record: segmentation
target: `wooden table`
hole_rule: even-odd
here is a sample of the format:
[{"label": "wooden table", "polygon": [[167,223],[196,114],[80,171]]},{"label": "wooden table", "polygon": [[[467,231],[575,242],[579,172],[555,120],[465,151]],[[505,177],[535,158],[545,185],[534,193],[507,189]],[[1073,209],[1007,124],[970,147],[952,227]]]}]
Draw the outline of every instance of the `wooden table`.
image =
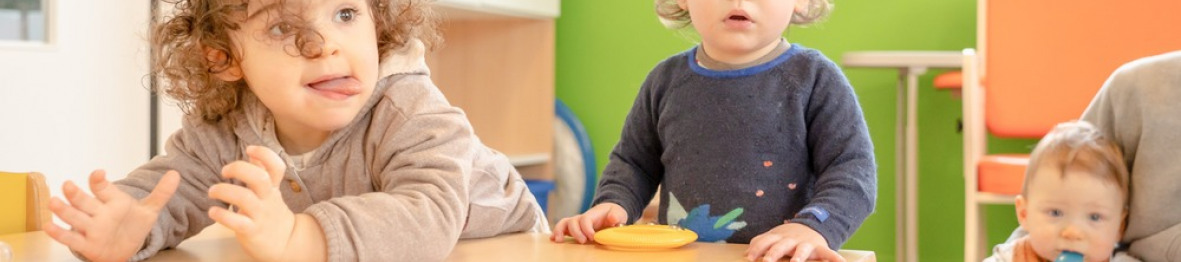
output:
[{"label": "wooden table", "polygon": [[[639,262],[656,261],[746,261],[744,255],[748,245],[743,244],[693,243],[680,248],[664,251],[651,252],[610,250],[600,245],[587,245],[572,243],[554,243],[548,240],[548,235],[528,233],[520,233],[484,239],[464,240],[459,243],[447,261],[503,261],[507,262],[530,261],[635,261]],[[849,262],[876,262],[876,255],[871,251],[842,250],[838,252]]]},{"label": "wooden table", "polygon": [[[207,228],[199,234],[183,242],[175,249],[162,251],[145,261],[253,261],[251,257],[245,253],[234,238],[232,230],[216,224]],[[15,255],[13,261],[43,261],[48,262],[71,261],[80,261],[71,253],[67,247],[55,241],[42,231],[4,235],[0,235],[0,242],[4,242],[11,246]]]},{"label": "wooden table", "polygon": [[962,51],[864,51],[862,52],[846,52],[842,58],[842,64],[849,68],[886,68],[899,70],[899,79],[897,83],[895,154],[896,198],[896,261],[918,262],[917,237],[917,200],[918,196],[917,169],[918,140],[917,135],[917,117],[918,77],[931,68],[961,68],[963,63]]},{"label": "wooden table", "polygon": [[[598,245],[562,244],[549,242],[548,235],[531,233],[518,233],[483,239],[461,240],[447,261],[510,261],[514,262],[529,261],[745,261],[743,255],[748,245],[734,244],[694,243],[678,249],[656,252],[635,252],[610,250]],[[183,242],[175,249],[162,251],[146,261],[253,261],[238,245],[231,231],[219,225],[214,225],[197,235]],[[0,235],[0,241],[5,242],[13,248],[15,261],[78,261],[66,247],[54,241],[42,231],[15,234]],[[872,251],[841,250],[840,254],[850,262],[876,262],[876,257]]]}]

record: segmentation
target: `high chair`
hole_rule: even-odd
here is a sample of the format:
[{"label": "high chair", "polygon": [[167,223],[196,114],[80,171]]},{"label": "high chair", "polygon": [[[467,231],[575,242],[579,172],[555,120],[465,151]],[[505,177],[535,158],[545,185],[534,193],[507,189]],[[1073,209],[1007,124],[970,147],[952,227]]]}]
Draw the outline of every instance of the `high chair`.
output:
[{"label": "high chair", "polygon": [[19,173],[0,172],[0,235],[7,234],[41,230],[44,225],[50,223],[51,215],[48,209],[49,190],[43,175],[37,172]]},{"label": "high chair", "polygon": [[1147,0],[1112,8],[1108,1],[995,1],[979,0],[978,8],[977,50],[965,49],[962,74],[965,199],[965,261],[980,261],[987,253],[986,232],[979,205],[990,204],[1011,204],[1021,189],[1029,154],[988,154],[986,139],[989,134],[1003,138],[1041,138],[1057,123],[1078,118],[1111,72],[1127,61],[1181,48],[1181,37],[1177,37],[1175,26],[1181,24],[1181,16],[1174,15],[1176,10],[1181,10],[1181,0]]}]

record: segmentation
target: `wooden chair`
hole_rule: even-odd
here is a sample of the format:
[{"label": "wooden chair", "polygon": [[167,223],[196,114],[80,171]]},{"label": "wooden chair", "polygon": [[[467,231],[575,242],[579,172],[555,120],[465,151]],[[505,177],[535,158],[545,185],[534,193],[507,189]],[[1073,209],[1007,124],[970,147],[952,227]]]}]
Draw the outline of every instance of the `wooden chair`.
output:
[{"label": "wooden chair", "polygon": [[986,233],[979,206],[986,204],[1011,204],[1016,194],[1020,193],[1029,156],[1025,154],[989,154],[986,141],[989,134],[1002,138],[1042,138],[1055,124],[1078,118],[1111,72],[1128,61],[1181,48],[1181,38],[1175,33],[1181,19],[1174,11],[1181,10],[1181,0],[1146,0],[1111,8],[1111,3],[1100,1],[995,1],[979,0],[978,5],[977,50],[965,49],[965,64],[962,72],[964,136],[965,219],[965,261],[979,261],[987,252]]},{"label": "wooden chair", "polygon": [[45,224],[51,223],[51,214],[48,209],[49,190],[43,175],[36,172],[20,173],[0,172],[0,197],[0,220],[0,234],[6,234],[33,231],[40,231]]}]

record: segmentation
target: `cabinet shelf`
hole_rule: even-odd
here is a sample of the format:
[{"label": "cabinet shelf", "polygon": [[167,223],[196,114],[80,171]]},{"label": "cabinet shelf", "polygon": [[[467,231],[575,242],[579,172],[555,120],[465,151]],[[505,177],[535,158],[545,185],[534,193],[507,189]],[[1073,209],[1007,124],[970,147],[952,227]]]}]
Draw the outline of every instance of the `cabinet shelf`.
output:
[{"label": "cabinet shelf", "polygon": [[436,10],[440,12],[449,20],[480,20],[510,18],[551,19],[558,17],[560,13],[560,0],[440,0],[434,3]]},{"label": "cabinet shelf", "polygon": [[515,155],[508,155],[510,163],[514,166],[519,168],[522,167],[541,165],[548,163],[550,160],[550,154],[546,153],[539,153],[535,154]]}]

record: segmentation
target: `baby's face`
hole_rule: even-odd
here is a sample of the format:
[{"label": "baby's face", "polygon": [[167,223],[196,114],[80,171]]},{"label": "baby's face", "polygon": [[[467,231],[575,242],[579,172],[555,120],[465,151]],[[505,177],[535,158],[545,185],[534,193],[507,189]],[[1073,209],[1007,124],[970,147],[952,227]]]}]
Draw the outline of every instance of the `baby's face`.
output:
[{"label": "baby's face", "polygon": [[750,54],[760,51],[767,51],[769,47],[778,43],[789,24],[795,11],[805,10],[807,1],[787,0],[745,0],[741,1],[697,0],[678,0],[679,7],[689,11],[692,25],[701,37],[707,54],[720,61],[733,63],[736,61],[726,61],[736,58],[746,57]]},{"label": "baby's face", "polygon": [[[232,42],[241,48],[240,68],[249,87],[272,113],[280,135],[317,137],[323,136],[345,126],[352,121],[371,95],[376,83],[379,57],[373,15],[366,0],[260,0],[250,1],[241,28],[231,32]],[[298,16],[309,29],[319,34],[323,41],[313,35],[306,37],[316,43],[306,45],[319,53],[319,57],[309,58],[300,55],[291,24],[283,23],[282,14]]]},{"label": "baby's face", "polygon": [[1085,170],[1067,169],[1064,175],[1062,170],[1055,166],[1043,166],[1037,171],[1027,188],[1027,195],[1018,199],[1017,209],[1019,221],[1030,234],[1031,244],[1040,257],[1052,260],[1063,251],[1073,251],[1083,254],[1086,261],[1107,261],[1111,256],[1113,250],[1121,235],[1121,226],[1124,216],[1124,199],[1114,182],[1101,179]]}]

